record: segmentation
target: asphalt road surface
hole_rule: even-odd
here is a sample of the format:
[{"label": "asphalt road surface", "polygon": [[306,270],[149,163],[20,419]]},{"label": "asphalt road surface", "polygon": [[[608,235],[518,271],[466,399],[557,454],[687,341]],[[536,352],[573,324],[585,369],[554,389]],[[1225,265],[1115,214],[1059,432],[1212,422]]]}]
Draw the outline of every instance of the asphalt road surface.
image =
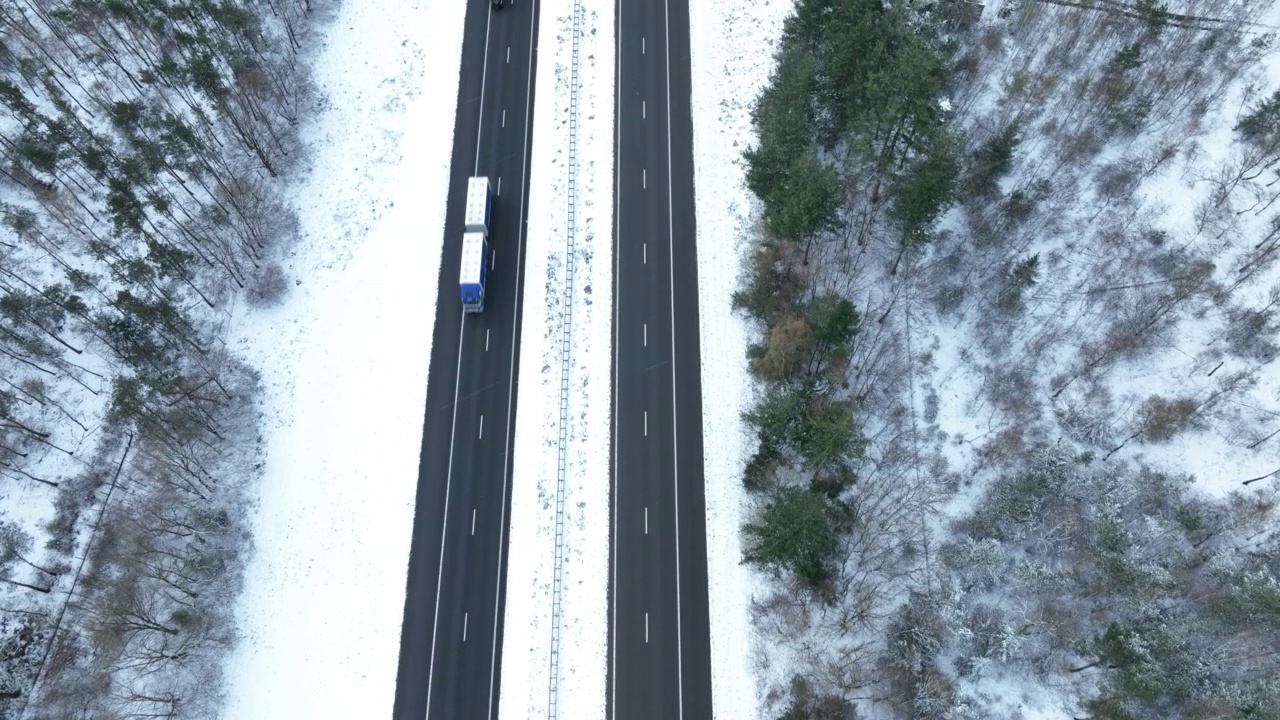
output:
[{"label": "asphalt road surface", "polygon": [[[467,0],[454,141],[414,521],[393,717],[397,720],[489,720],[497,717],[509,507],[523,272],[523,252],[532,114],[538,0],[508,0],[501,10],[493,10],[487,0]],[[467,177],[487,174],[495,193],[490,228],[491,265],[483,314],[462,314],[458,281]],[[422,228],[424,242],[441,228]],[[451,72],[451,67],[440,67],[431,72]]]},{"label": "asphalt road surface", "polygon": [[608,699],[610,719],[708,720],[712,717],[697,282],[690,89],[688,0],[617,0],[617,58],[615,219],[613,496]]}]

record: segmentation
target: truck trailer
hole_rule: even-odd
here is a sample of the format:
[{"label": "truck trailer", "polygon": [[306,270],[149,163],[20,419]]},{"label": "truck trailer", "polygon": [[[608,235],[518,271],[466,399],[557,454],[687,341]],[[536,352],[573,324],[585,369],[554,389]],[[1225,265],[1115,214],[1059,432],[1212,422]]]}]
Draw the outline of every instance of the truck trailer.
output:
[{"label": "truck trailer", "polygon": [[464,218],[466,232],[473,232],[482,233],[487,239],[489,232],[492,204],[492,198],[491,187],[486,176],[469,177],[466,199]]},{"label": "truck trailer", "polygon": [[465,232],[463,238],[460,277],[460,292],[464,313],[478,313],[483,311],[484,307],[488,252],[487,240],[484,234],[479,232]]}]

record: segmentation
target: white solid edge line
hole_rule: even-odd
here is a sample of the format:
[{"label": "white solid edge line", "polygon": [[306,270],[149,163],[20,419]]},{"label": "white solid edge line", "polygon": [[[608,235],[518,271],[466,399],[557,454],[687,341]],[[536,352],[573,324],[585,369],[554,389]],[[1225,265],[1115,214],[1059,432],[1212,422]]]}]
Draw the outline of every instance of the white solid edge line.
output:
[{"label": "white solid edge line", "polygon": [[678,424],[676,380],[674,292],[674,232],[672,183],[673,177],[671,139],[669,17],[669,0],[664,0],[664,33],[667,109],[668,181],[669,257],[669,272],[671,307],[672,366],[673,438],[673,481],[676,575],[676,614],[679,718],[683,718],[682,610],[680,591],[680,562],[678,478]]},{"label": "white solid edge line", "polygon": [[617,581],[618,487],[620,480],[618,469],[618,375],[620,368],[618,350],[620,346],[620,295],[619,286],[621,274],[620,229],[620,184],[621,170],[620,153],[621,123],[617,116],[621,103],[621,69],[622,39],[621,32],[622,0],[616,0],[615,37],[616,53],[615,76],[615,185],[614,250],[615,260],[614,283],[614,367],[612,387],[613,422],[612,443],[613,466],[612,500],[613,518],[610,541],[612,553],[612,574],[609,598],[612,620],[610,624],[609,700],[608,705],[610,717],[616,719],[617,711],[616,699],[617,653]]},{"label": "white solid edge line", "polygon": [[503,589],[501,581],[505,543],[507,491],[507,477],[510,464],[510,448],[512,436],[512,411],[514,387],[514,373],[517,357],[517,320],[522,299],[518,286],[518,280],[522,275],[524,232],[525,227],[524,208],[529,188],[523,182],[527,175],[528,147],[531,130],[530,119],[532,92],[532,59],[534,52],[534,31],[537,15],[537,0],[533,0],[531,13],[529,51],[526,85],[526,109],[522,158],[520,207],[517,237],[517,284],[513,306],[515,310],[513,317],[511,362],[509,373],[507,423],[504,451],[504,467],[502,481],[502,514],[498,523],[500,531],[499,546],[499,555],[496,572],[495,594],[489,699],[487,718],[494,718],[494,686],[496,678],[496,646],[498,637],[499,601]]},{"label": "white solid edge line", "polygon": [[457,403],[460,379],[462,346],[465,333],[465,320],[466,314],[464,310],[461,315],[458,357],[455,378],[455,391],[451,423],[449,454],[446,477],[446,488],[441,535],[441,546],[437,582],[437,591],[434,608],[432,638],[430,654],[425,718],[430,718],[430,699],[433,686],[435,650],[438,633],[438,621],[440,598],[442,587],[443,559],[447,535],[448,510],[451,487],[451,474],[456,426]]}]

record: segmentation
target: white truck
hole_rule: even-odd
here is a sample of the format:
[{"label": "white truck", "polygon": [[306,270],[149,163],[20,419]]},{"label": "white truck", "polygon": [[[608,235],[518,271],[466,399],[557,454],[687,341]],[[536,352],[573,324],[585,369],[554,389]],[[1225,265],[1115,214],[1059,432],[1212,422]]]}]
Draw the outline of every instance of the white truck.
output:
[{"label": "white truck", "polygon": [[487,176],[469,177],[464,214],[465,232],[463,238],[460,278],[460,292],[464,313],[478,313],[483,311],[489,252],[487,243],[492,209],[492,192]]},{"label": "white truck", "polygon": [[481,232],[487,237],[489,232],[492,204],[492,197],[491,188],[487,177],[483,176],[469,178],[468,182],[464,218],[466,232]]}]

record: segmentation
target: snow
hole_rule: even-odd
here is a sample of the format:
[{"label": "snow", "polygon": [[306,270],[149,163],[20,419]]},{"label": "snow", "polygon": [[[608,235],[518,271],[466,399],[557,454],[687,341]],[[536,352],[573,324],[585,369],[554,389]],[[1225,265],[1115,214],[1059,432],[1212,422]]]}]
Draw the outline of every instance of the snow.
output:
[{"label": "snow", "polygon": [[[1196,213],[1213,188],[1206,181],[1235,150],[1233,133],[1245,81],[1236,80],[1199,126],[1152,129],[1131,140],[1119,139],[1077,171],[1088,192],[1068,202],[1061,225],[1070,231],[1043,230],[1010,257],[1039,253],[1043,275],[1030,303],[1036,322],[1078,330],[1084,337],[1111,318],[1091,313],[1069,295],[1080,288],[1105,284],[1086,276],[1108,256],[1079,239],[1106,240],[1097,217],[1116,212],[1097,192],[1097,175],[1108,163],[1142,163],[1144,152],[1163,143],[1177,147],[1177,155],[1138,186],[1131,222],[1121,228],[1136,237],[1145,220],[1169,234],[1165,247],[1189,248],[1193,257],[1208,256],[1216,266],[1214,278],[1230,287],[1242,256],[1252,247],[1264,218],[1240,218],[1235,250],[1196,225]],[[1254,437],[1274,429],[1268,421],[1250,429],[1247,419],[1274,418],[1280,411],[1274,391],[1277,371],[1219,351],[1225,321],[1223,307],[1186,310],[1167,341],[1136,357],[1126,357],[1100,373],[1098,384],[1107,390],[1106,430],[1115,440],[1102,440],[1096,458],[1120,443],[1140,424],[1139,407],[1150,396],[1205,398],[1220,389],[1219,380],[1237,371],[1253,372],[1260,381],[1253,387],[1246,385],[1204,418],[1203,427],[1192,427],[1164,443],[1134,440],[1109,461],[1134,461],[1173,472],[1194,474],[1200,491],[1219,496],[1240,488],[1239,481],[1273,471],[1278,456],[1274,446],[1246,447]],[[944,538],[947,518],[967,515],[988,473],[1008,468],[984,459],[978,449],[1021,420],[1030,428],[1048,419],[1048,438],[1055,442],[1068,440],[1060,414],[1074,407],[1095,408],[1103,403],[1074,386],[1057,399],[1050,388],[1036,387],[1035,413],[1020,420],[994,402],[991,383],[1001,365],[1028,362],[1033,353],[1018,350],[995,357],[984,345],[977,317],[960,315],[928,318],[914,334],[933,347],[928,381],[939,395],[934,415],[941,430],[936,449],[960,475],[964,485],[938,520]],[[987,716],[1069,719],[1079,686],[997,669],[977,680],[964,678],[957,687]],[[963,104],[958,123],[999,128],[999,86],[991,82],[983,91],[987,95]],[[1086,342],[1073,334],[1050,353],[1034,374],[1040,382],[1078,365],[1073,352]],[[1280,279],[1275,267],[1245,287],[1235,288],[1232,300],[1254,308],[1266,305],[1266,290]],[[1027,142],[1018,151],[1023,166],[1052,161],[1051,133],[1028,130]],[[984,77],[1006,76],[1028,62],[1024,46],[1012,48],[1002,72],[986,71]],[[1262,64],[1277,78],[1278,57],[1273,52]],[[1265,95],[1275,87],[1275,79],[1261,84]],[[1221,360],[1225,363],[1215,377],[1208,374]],[[997,17],[988,6],[983,22]],[[1065,170],[1054,178],[1064,183]]]},{"label": "snow", "polygon": [[[571,0],[541,0],[533,136],[517,418],[500,705],[501,718],[547,717],[551,689],[550,662],[555,540],[561,332],[565,303],[569,236],[567,199],[571,60],[574,4]],[[567,465],[557,708],[560,718],[603,718],[605,713],[609,545],[609,472],[612,347],[612,266],[614,38],[614,5],[605,3],[583,12],[580,28],[577,193],[570,310],[572,321]]]},{"label": "snow", "polygon": [[230,345],[263,372],[267,459],[252,523],[255,547],[236,612],[242,640],[227,662],[227,719],[390,717],[393,702],[408,555],[444,216],[464,9],[461,3],[367,0],[342,4],[315,62],[317,82],[328,101],[303,136],[314,152],[312,169],[294,193],[303,237],[287,269],[299,282],[281,308],[239,313]]},{"label": "snow", "polygon": [[[1160,123],[1133,139],[1118,138],[1076,172],[1084,192],[1069,201],[1057,223],[1036,231],[1018,256],[1040,254],[1043,278],[1029,300],[1030,312],[1045,324],[1076,335],[1050,349],[1034,372],[1039,381],[1072,372],[1081,363],[1077,352],[1109,318],[1093,316],[1072,294],[1084,288],[1103,289],[1089,274],[1107,267],[1081,238],[1104,235],[1102,225],[1114,211],[1097,189],[1097,175],[1109,165],[1148,163],[1151,151],[1170,146],[1178,152],[1144,179],[1135,194],[1138,204],[1120,230],[1136,235],[1146,223],[1169,234],[1165,247],[1187,248],[1189,256],[1210,258],[1217,266],[1213,278],[1226,287],[1251,242],[1227,250],[1212,229],[1198,229],[1195,214],[1212,190],[1209,180],[1237,149],[1233,128],[1245,103],[1242,90],[1250,82],[1270,74],[1260,85],[1264,94],[1275,87],[1280,61],[1274,51],[1211,99],[1211,111],[1199,124]],[[1154,395],[1203,399],[1220,389],[1219,380],[1239,370],[1265,378],[1253,389],[1243,388],[1206,417],[1205,428],[1190,428],[1164,444],[1133,441],[1114,456],[1195,475],[1202,490],[1218,496],[1239,488],[1238,481],[1274,470],[1277,451],[1267,446],[1251,449],[1248,424],[1280,413],[1280,406],[1270,390],[1274,371],[1222,353],[1223,308],[1193,311],[1179,320],[1172,340],[1108,369],[1098,383],[1115,402],[1106,412],[1105,430],[1115,439],[1096,454],[1100,456],[1135,430],[1143,400]],[[974,332],[974,317],[961,314],[924,323],[916,335],[932,346],[936,369],[930,382],[939,394],[938,426],[946,432],[938,447],[953,468],[964,469],[968,477],[981,462],[974,453],[1015,422],[991,402],[983,377],[1009,358],[992,358],[983,347],[981,331]],[[1014,118],[1016,103],[998,99],[1007,87],[996,81],[1042,61],[1045,50],[1009,35],[1010,52],[981,75],[985,79],[959,106],[957,121],[961,126],[994,128]],[[1024,143],[1019,149],[1019,169],[1009,174],[1006,190],[1033,177],[1058,156],[1053,133],[1024,118]],[[1037,406],[1037,414],[1050,415],[1101,404],[1077,385]],[[1266,304],[1266,290],[1280,278],[1274,270],[1233,291],[1233,301],[1258,308]],[[1264,218],[1247,216],[1236,219],[1239,237],[1257,237]],[[990,4],[983,13],[984,28],[1004,27]],[[966,496],[952,506],[952,514],[962,514],[972,497]],[[1019,349],[1008,354],[1021,361],[1032,355]],[[1062,424],[1051,424],[1051,437],[1063,435]],[[1226,362],[1216,376],[1208,374],[1222,358]],[[1064,187],[1071,183],[1060,173],[1053,180]],[[1277,13],[1273,8],[1263,24],[1272,24]],[[1021,108],[1034,119],[1041,110]],[[1040,38],[1045,44],[1062,40],[1053,36]],[[1052,35],[1052,24],[1040,28]],[[958,224],[950,230],[969,232]]]},{"label": "snow", "polygon": [[767,81],[774,63],[773,50],[781,33],[782,23],[794,5],[788,0],[759,0],[737,3],[690,3],[692,97],[702,373],[704,457],[711,636],[713,709],[717,718],[759,718],[762,686],[753,675],[749,663],[755,652],[750,624],[749,601],[764,595],[763,578],[742,563],[740,527],[748,519],[745,494],[740,471],[754,449],[753,437],[740,416],[750,405],[755,384],[748,375],[745,350],[755,333],[741,314],[732,312],[731,297],[748,254],[761,207],[745,186],[744,143],[754,137],[750,112],[754,100]]}]

